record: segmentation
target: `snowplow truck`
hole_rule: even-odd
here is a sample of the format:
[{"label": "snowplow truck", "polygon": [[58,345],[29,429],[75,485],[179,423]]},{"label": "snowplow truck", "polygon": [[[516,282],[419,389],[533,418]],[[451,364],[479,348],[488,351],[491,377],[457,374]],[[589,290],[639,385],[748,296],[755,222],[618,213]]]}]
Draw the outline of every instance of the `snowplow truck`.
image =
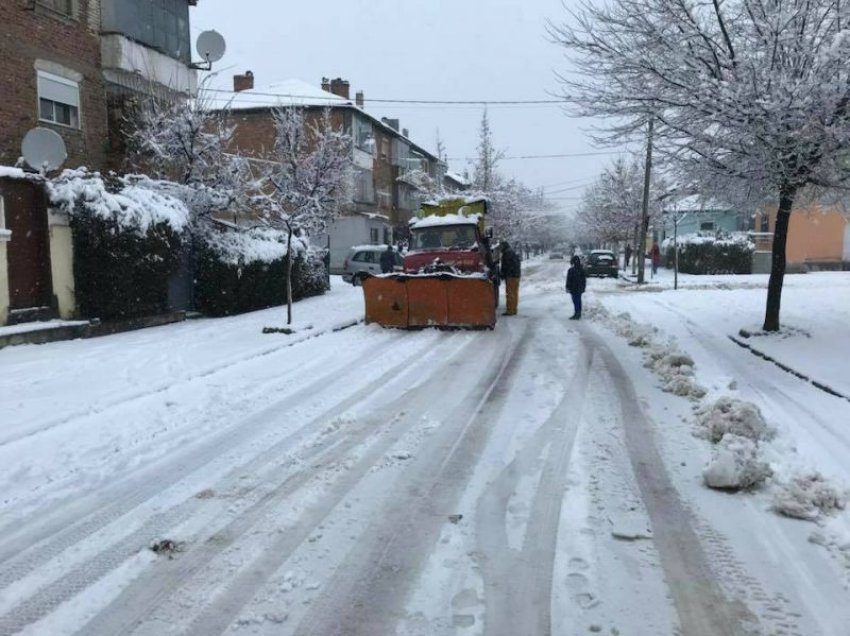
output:
[{"label": "snowplow truck", "polygon": [[499,250],[492,247],[492,231],[487,225],[487,199],[455,198],[424,204],[410,223],[410,243],[403,262],[403,272],[364,277],[362,282],[366,311],[365,322],[406,329],[430,327],[461,328],[494,328],[499,295]]}]

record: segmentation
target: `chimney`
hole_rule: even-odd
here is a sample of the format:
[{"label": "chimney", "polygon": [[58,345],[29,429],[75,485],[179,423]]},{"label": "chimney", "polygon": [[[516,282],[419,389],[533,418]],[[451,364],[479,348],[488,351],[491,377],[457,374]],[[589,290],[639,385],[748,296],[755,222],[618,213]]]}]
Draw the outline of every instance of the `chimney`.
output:
[{"label": "chimney", "polygon": [[362,108],[364,105],[365,100],[364,97],[364,92],[362,91],[358,91],[355,96],[355,102],[357,106]]},{"label": "chimney", "polygon": [[249,69],[245,74],[233,76],[233,87],[234,92],[240,92],[246,90],[250,90],[254,88],[254,75]]},{"label": "chimney", "polygon": [[322,79],[321,86],[322,90],[326,92],[331,92],[330,81],[327,77],[323,77]]},{"label": "chimney", "polygon": [[330,81],[330,92],[336,95],[345,99],[349,99],[349,90],[350,86],[349,82],[340,78],[337,78]]},{"label": "chimney", "polygon": [[400,122],[399,119],[390,119],[382,116],[381,120],[382,122],[393,129],[397,132],[399,131]]},{"label": "chimney", "polygon": [[402,136],[407,137],[409,137],[409,131],[407,128],[403,128],[402,131]]}]

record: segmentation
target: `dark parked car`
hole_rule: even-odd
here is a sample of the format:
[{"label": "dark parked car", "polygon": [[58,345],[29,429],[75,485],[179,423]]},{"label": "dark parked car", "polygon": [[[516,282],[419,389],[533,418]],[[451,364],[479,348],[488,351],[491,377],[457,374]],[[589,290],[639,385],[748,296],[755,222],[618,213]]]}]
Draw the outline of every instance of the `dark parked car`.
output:
[{"label": "dark parked car", "polygon": [[592,250],[587,260],[585,268],[587,276],[610,277],[618,278],[618,265],[616,256],[612,251],[606,250]]}]

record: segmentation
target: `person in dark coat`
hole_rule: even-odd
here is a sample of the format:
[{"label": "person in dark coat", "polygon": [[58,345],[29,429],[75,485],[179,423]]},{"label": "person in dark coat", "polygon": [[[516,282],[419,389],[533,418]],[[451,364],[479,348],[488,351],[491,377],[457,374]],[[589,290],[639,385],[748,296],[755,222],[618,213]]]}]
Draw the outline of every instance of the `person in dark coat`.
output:
[{"label": "person in dark coat", "polygon": [[501,276],[506,282],[506,310],[503,315],[516,315],[518,306],[518,297],[519,283],[521,275],[521,264],[519,256],[506,241],[501,243]]},{"label": "person in dark coat", "polygon": [[631,245],[627,243],[624,250],[624,270],[628,268],[632,254],[632,250]]},{"label": "person in dark coat", "polygon": [[388,245],[385,251],[381,253],[380,260],[380,265],[382,273],[389,273],[393,272],[395,263],[395,256],[392,245]]},{"label": "person in dark coat", "polygon": [[586,275],[582,266],[579,256],[573,256],[571,260],[571,267],[568,269],[566,281],[566,291],[571,295],[574,306],[574,315],[569,318],[572,320],[577,320],[581,318],[582,308],[582,295],[586,288]]},{"label": "person in dark coat", "polygon": [[661,253],[659,248],[658,243],[654,243],[651,249],[650,253],[652,273],[653,276],[657,274],[657,271],[660,264],[661,258]]}]

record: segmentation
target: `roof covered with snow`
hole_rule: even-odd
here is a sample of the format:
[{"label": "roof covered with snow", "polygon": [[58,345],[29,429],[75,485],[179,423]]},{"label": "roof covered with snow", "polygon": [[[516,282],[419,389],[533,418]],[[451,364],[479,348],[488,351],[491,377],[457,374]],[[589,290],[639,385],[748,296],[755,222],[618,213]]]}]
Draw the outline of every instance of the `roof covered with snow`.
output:
[{"label": "roof covered with snow", "polygon": [[468,215],[462,214],[448,214],[442,216],[432,215],[421,218],[415,218],[410,221],[410,226],[418,229],[428,227],[454,225],[477,225],[481,216],[477,214]]},{"label": "roof covered with snow", "polygon": [[42,180],[41,174],[26,172],[20,168],[0,165],[0,178],[5,178],[21,180]]},{"label": "roof covered with snow", "polygon": [[293,78],[271,84],[259,89],[253,89],[232,93],[222,93],[223,97],[214,99],[213,107],[235,110],[243,110],[272,108],[291,105],[324,107],[333,106],[353,106],[353,102],[326,91],[319,87],[299,79]]},{"label": "roof covered with snow", "polygon": [[292,78],[273,83],[261,88],[245,90],[237,92],[216,91],[214,96],[206,100],[208,107],[214,109],[227,109],[235,111],[261,110],[287,106],[348,108],[358,111],[371,120],[373,124],[394,136],[405,140],[418,151],[433,160],[438,160],[436,156],[385,122],[355,104],[354,100],[344,98],[324,90],[318,86],[297,78]]},{"label": "roof covered with snow", "polygon": [[461,185],[466,186],[471,184],[470,180],[460,174],[456,172],[451,171],[447,171],[444,176],[449,179]]}]

